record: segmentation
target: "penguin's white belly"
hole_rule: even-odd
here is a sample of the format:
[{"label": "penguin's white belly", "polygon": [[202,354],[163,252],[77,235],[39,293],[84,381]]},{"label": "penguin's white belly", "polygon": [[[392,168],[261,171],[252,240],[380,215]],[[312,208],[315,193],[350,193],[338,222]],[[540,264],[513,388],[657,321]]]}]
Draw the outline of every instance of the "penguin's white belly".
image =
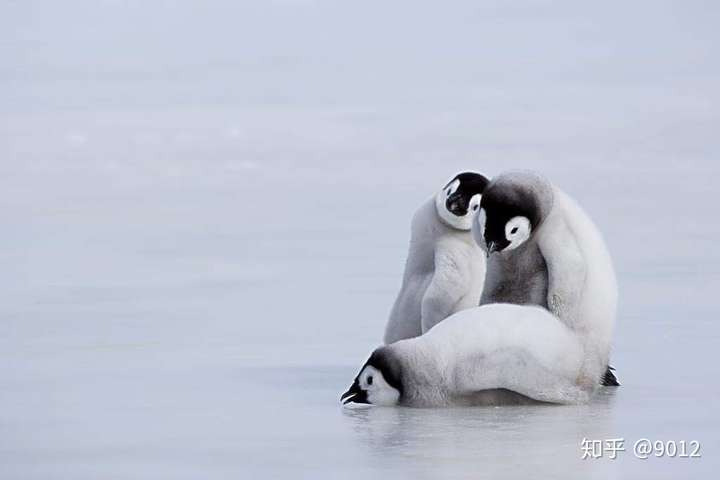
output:
[{"label": "penguin's white belly", "polygon": [[466,309],[476,307],[479,305],[479,295],[482,289],[482,286],[473,286],[476,288],[469,289],[460,299],[454,306],[451,312],[453,314]]},{"label": "penguin's white belly", "polygon": [[448,406],[495,406],[518,405],[534,405],[544,403],[521,394],[504,388],[492,389],[482,390],[465,394],[458,394],[449,396]]}]

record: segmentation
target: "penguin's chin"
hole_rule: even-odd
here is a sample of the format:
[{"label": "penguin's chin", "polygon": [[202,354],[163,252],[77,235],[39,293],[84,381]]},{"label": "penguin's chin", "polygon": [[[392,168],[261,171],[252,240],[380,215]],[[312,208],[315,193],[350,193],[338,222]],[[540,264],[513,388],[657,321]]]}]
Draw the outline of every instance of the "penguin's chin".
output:
[{"label": "penguin's chin", "polygon": [[468,211],[465,215],[461,216],[456,215],[448,211],[445,205],[444,191],[442,191],[435,197],[435,204],[438,215],[443,222],[450,227],[459,230],[468,231],[471,229],[473,216]]},{"label": "penguin's chin", "polygon": [[400,394],[396,389],[392,388],[388,388],[377,391],[371,392],[368,394],[368,398],[371,405],[380,406],[395,406],[399,404]]}]

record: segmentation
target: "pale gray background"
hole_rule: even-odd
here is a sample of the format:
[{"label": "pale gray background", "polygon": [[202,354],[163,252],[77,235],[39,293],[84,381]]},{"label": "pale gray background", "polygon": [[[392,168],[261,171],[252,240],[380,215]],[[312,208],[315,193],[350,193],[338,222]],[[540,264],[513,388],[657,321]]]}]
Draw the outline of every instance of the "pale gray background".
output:
[{"label": "pale gray background", "polygon": [[[720,6],[714,1],[503,2],[261,1],[27,1],[0,1],[0,467],[1,479],[328,478],[487,478],[552,475],[556,478],[657,478],[714,477],[718,469],[718,293],[720,270],[718,212],[720,89]],[[613,360],[625,386],[584,407],[424,410],[386,409],[342,411],[337,399],[381,336],[384,322],[400,282],[412,211],[457,170],[469,167],[489,174],[522,167],[540,170],[578,199],[606,235],[621,281],[621,301]],[[618,460],[581,461],[579,443],[583,437],[702,441],[702,459],[637,460],[628,451]]]}]

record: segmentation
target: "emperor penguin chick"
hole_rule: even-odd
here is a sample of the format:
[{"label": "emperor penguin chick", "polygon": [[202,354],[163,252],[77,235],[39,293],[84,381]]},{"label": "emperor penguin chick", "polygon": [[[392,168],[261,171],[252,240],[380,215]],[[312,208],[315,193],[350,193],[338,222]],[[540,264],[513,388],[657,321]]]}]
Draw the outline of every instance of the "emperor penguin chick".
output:
[{"label": "emperor penguin chick", "polygon": [[504,302],[518,304],[532,304],[545,307],[581,338],[586,352],[584,372],[605,385],[617,385],[617,381],[608,363],[611,338],[615,320],[617,300],[617,285],[611,259],[600,233],[585,212],[567,195],[538,174],[527,172],[512,172],[495,177],[486,188],[482,199],[480,211],[473,225],[473,235],[477,242],[488,254],[487,271],[481,304]]},{"label": "emperor penguin chick", "polygon": [[385,344],[404,339],[419,336],[452,314],[463,309],[477,306],[481,295],[485,273],[485,254],[474,241],[471,232],[472,221],[479,208],[483,191],[488,182],[487,178],[477,173],[464,172],[457,175],[432,198],[427,201],[417,210],[412,219],[410,245],[401,288],[390,314],[384,337]]},{"label": "emperor penguin chick", "polygon": [[348,390],[340,397],[343,403],[423,407],[520,404],[538,402],[569,404],[587,402],[599,384],[586,375],[586,353],[581,337],[544,307],[509,304],[491,304],[464,310],[452,315],[421,336],[396,342],[376,349],[363,366]]}]

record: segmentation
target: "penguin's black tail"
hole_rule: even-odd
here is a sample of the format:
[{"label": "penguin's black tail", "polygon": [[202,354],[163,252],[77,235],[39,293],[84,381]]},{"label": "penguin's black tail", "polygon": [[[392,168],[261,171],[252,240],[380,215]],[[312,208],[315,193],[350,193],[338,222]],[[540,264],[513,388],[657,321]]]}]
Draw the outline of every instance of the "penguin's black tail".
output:
[{"label": "penguin's black tail", "polygon": [[607,369],[605,373],[602,378],[601,384],[604,386],[621,386],[614,372],[615,368],[609,365],[608,365]]}]

